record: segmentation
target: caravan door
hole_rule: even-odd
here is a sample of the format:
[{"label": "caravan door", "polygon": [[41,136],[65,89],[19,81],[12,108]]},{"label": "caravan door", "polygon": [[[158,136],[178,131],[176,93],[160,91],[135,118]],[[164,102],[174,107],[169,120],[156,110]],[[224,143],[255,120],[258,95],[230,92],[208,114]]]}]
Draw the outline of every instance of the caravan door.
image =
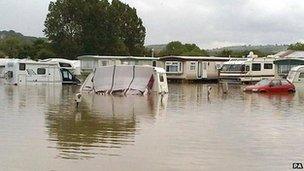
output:
[{"label": "caravan door", "polygon": [[207,73],[209,62],[203,62],[202,76],[204,79],[207,79],[207,75],[208,71]]},{"label": "caravan door", "polygon": [[203,74],[203,65],[201,61],[198,61],[197,68],[197,78],[200,79],[202,78]]},{"label": "caravan door", "polygon": [[25,85],[27,81],[27,75],[25,74],[19,74],[18,77],[18,84],[21,85]]},{"label": "caravan door", "polygon": [[51,66],[48,68],[48,72],[47,79],[48,77],[48,82],[53,83],[57,83],[58,81],[59,80],[55,78],[57,78],[56,70],[58,73],[58,68]]}]

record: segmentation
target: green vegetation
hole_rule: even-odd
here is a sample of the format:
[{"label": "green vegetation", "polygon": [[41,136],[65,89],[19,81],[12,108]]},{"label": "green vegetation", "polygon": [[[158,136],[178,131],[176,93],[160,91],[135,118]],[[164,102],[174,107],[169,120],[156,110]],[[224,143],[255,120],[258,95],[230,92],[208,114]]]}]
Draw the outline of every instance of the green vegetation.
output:
[{"label": "green vegetation", "polygon": [[234,46],[221,48],[211,49],[213,50],[208,50],[208,53],[212,56],[218,56],[229,57],[227,56],[236,57],[241,57],[246,56],[248,55],[250,51],[252,51],[260,57],[263,57],[268,55],[275,54],[281,51],[287,50],[288,46],[289,45],[259,45],[255,46],[249,45],[246,45],[242,46]]},{"label": "green vegetation", "polygon": [[[158,56],[177,55],[198,56],[207,56],[236,57],[243,57],[248,55],[250,51],[252,51],[260,57],[263,57],[268,55],[275,54],[281,51],[287,50],[288,46],[289,45],[259,45],[255,46],[249,45],[239,46],[235,46],[220,48],[213,49],[207,50],[203,50],[199,51],[199,46],[198,48],[195,44],[191,44],[195,46],[196,46],[192,52],[188,50],[182,44],[182,43],[174,41],[174,42],[169,43],[172,45],[167,44],[155,45],[149,45],[145,47],[149,50],[154,49],[155,55]],[[171,48],[174,47],[174,49]]]},{"label": "green vegetation", "polygon": [[173,41],[166,45],[166,47],[156,56],[167,56],[171,55],[184,56],[208,56],[208,54],[205,50],[201,49],[195,44],[184,44],[178,41]]},{"label": "green vegetation", "polygon": [[288,48],[288,50],[293,50],[304,51],[304,44],[299,42],[298,42],[294,44],[291,44]]},{"label": "green vegetation", "polygon": [[215,53],[214,52],[212,56],[229,57],[236,57],[240,58],[241,57],[245,57],[252,51],[252,52],[260,57],[264,57],[273,53],[262,52],[258,50],[253,49],[251,50],[237,51],[230,50],[226,49],[223,50]]},{"label": "green vegetation", "polygon": [[145,54],[144,42],[146,33],[146,30],[141,19],[137,15],[136,9],[118,0],[114,0],[110,3],[106,0],[76,0],[72,1],[68,0],[58,0],[55,2],[51,2],[49,6],[49,13],[46,19],[44,32],[51,42],[57,55],[64,56],[73,59],[78,55],[87,54],[112,55],[132,55],[136,56]]},{"label": "green vegetation", "polygon": [[46,39],[41,38],[27,37],[13,31],[1,31],[0,34],[0,57],[2,58],[6,57],[13,58],[23,58],[40,59],[52,57],[56,56],[53,52],[50,43],[48,43]]}]

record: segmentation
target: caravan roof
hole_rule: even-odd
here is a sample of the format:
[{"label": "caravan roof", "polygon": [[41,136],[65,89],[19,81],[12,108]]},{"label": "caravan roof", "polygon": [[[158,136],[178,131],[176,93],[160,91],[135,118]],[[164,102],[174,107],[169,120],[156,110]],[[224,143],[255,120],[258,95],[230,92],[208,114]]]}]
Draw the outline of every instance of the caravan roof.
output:
[{"label": "caravan roof", "polygon": [[128,59],[143,60],[157,60],[160,58],[152,57],[142,57],[126,56],[106,56],[90,55],[82,55],[84,56],[79,56],[78,58],[79,60],[86,59]]},{"label": "caravan roof", "polygon": [[209,61],[228,61],[232,58],[226,57],[216,57],[200,56],[164,56],[166,57],[161,57],[160,60],[180,60],[189,61],[194,60]]},{"label": "caravan roof", "polygon": [[7,62],[8,63],[23,63],[27,64],[40,65],[55,65],[59,66],[58,62],[38,62],[33,60],[27,59],[13,59]]}]

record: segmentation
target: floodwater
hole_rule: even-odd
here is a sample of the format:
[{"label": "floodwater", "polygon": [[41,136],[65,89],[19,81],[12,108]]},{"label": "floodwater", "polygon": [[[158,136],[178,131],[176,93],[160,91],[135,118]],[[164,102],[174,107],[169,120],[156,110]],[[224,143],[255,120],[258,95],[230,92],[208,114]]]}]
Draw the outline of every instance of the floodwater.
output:
[{"label": "floodwater", "polygon": [[299,91],[293,95],[288,94],[276,95],[251,94],[243,93],[240,86],[230,86],[228,95],[223,94],[220,87],[216,84],[211,85],[212,91],[209,100],[207,96],[207,84],[169,84],[169,95],[163,97],[155,96],[141,97],[137,96],[119,97],[85,95],[79,109],[75,108],[74,96],[78,88],[74,86],[8,86],[0,83],[0,170],[47,170],[51,171],[59,170],[155,170],[292,170],[292,162],[304,162],[304,91]]}]

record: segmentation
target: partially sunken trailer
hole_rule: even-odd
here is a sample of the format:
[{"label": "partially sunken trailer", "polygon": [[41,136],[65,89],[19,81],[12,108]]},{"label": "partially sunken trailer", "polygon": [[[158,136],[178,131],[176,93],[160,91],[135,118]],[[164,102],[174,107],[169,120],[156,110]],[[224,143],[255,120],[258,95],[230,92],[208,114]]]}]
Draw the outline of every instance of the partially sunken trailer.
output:
[{"label": "partially sunken trailer", "polygon": [[134,94],[157,93],[168,93],[167,79],[165,69],[149,66],[141,66],[123,65],[119,66],[113,65],[115,66],[107,66],[95,68],[94,72],[91,73],[87,78],[80,89],[81,92],[93,92],[99,94]]}]

